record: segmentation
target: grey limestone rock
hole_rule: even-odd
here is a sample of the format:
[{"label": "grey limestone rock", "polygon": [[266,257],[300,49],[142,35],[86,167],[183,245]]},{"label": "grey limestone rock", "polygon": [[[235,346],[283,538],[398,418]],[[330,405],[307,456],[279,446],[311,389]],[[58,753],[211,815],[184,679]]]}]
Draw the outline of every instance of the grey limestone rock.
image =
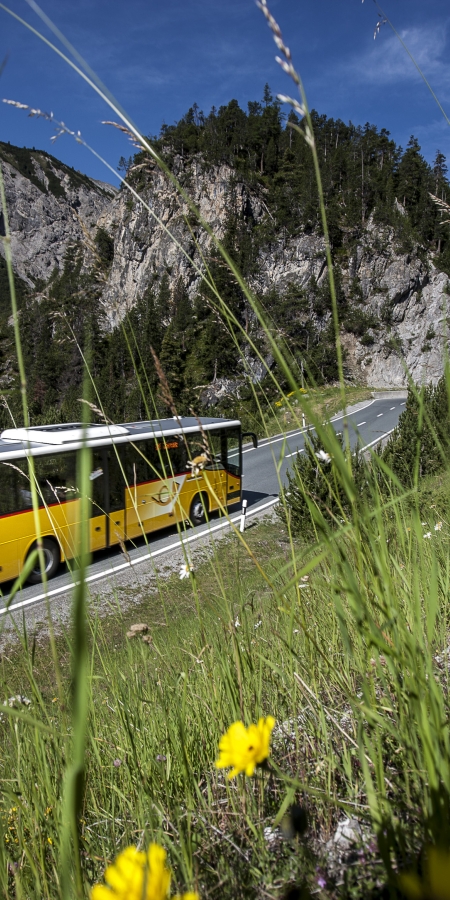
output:
[{"label": "grey limestone rock", "polygon": [[[80,179],[78,183],[74,183],[65,167],[58,168],[46,158],[46,167],[60,187],[56,192],[49,183],[49,177],[37,161],[33,159],[36,178],[42,183],[43,189],[38,187],[7,161],[2,160],[2,166],[11,235],[11,249],[14,268],[17,274],[33,288],[36,280],[47,280],[55,268],[60,270],[68,246],[77,241],[86,242],[87,235],[92,239],[96,231],[98,218],[105,207],[110,205],[116,191],[111,185],[101,185],[86,178]],[[0,253],[4,252],[0,243]]]}]

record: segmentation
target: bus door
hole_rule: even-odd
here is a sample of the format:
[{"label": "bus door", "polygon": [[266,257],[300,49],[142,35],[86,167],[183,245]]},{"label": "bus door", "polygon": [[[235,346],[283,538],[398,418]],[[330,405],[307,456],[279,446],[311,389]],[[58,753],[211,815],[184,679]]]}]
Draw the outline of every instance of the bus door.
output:
[{"label": "bus door", "polygon": [[226,473],[226,505],[228,505],[239,502],[241,498],[242,455],[241,438],[239,429],[233,429],[222,430],[221,447],[222,464]]},{"label": "bus door", "polygon": [[226,505],[227,485],[227,474],[222,458],[223,434],[221,430],[190,434],[186,437],[189,453],[189,459],[188,466],[191,471],[188,481],[191,499],[206,486],[208,490],[208,508],[210,512]]},{"label": "bus door", "polygon": [[91,490],[90,549],[94,551],[116,544],[125,539],[125,512],[124,505],[125,483],[117,454],[113,447],[94,450],[92,456],[92,469],[90,475]]}]

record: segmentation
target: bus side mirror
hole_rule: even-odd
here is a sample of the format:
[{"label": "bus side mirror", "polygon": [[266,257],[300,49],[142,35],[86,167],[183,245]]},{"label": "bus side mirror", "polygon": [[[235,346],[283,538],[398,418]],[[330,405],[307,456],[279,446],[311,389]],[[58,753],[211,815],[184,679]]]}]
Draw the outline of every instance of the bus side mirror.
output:
[{"label": "bus side mirror", "polygon": [[247,437],[251,438],[252,443],[254,448],[255,450],[258,446],[258,439],[256,434],[252,432],[245,432],[247,433],[242,433],[242,437],[243,439]]}]

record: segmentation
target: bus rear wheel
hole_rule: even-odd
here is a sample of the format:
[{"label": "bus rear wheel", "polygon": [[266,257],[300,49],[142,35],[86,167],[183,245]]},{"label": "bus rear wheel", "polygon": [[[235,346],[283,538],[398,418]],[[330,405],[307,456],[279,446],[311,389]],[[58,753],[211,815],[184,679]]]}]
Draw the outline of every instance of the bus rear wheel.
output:
[{"label": "bus rear wheel", "polygon": [[[60,563],[60,550],[58,544],[53,540],[49,538],[44,538],[42,542],[42,548],[44,560],[44,570],[46,578],[50,579],[55,575]],[[36,561],[35,566],[31,571],[27,579],[30,584],[37,584],[42,582],[43,578],[39,556]],[[33,550],[37,548],[37,543],[30,549]]]},{"label": "bus rear wheel", "polygon": [[189,517],[190,521],[194,527],[203,524],[207,521],[209,507],[207,494],[203,493],[195,495],[191,503]]}]

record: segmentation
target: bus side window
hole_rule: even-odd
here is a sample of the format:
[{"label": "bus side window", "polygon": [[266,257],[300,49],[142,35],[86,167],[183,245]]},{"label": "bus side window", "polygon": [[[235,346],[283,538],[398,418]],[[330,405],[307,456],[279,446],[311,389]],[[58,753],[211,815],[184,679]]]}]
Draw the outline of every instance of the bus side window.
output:
[{"label": "bus side window", "polygon": [[222,459],[224,467],[228,473],[237,476],[241,476],[240,447],[240,434],[238,429],[228,429],[222,431]]},{"label": "bus side window", "polygon": [[205,465],[205,469],[212,470],[223,469],[221,446],[222,440],[220,431],[215,432],[209,431],[203,435],[203,444],[207,443],[208,447],[208,459]]},{"label": "bus side window", "polygon": [[155,440],[155,448],[157,456],[157,466],[162,478],[168,478],[182,473],[186,471],[186,448],[183,436],[176,435]]},{"label": "bus side window", "polygon": [[116,446],[109,449],[108,454],[109,466],[108,464],[109,474],[109,506],[110,512],[120,510],[124,508],[125,484],[125,467],[126,463],[124,454],[121,447]]},{"label": "bus side window", "polygon": [[[0,516],[4,516],[18,511],[23,508],[18,500],[17,481],[18,481],[16,468],[6,463],[0,463]],[[13,464],[18,468],[22,466],[24,462],[26,467],[26,461],[20,460]],[[29,481],[28,484],[28,492],[31,496],[29,489]]]},{"label": "bus side window", "polygon": [[105,514],[106,505],[105,490],[105,483],[104,470],[106,453],[101,448],[92,452],[92,468],[89,477],[90,516],[93,518]]},{"label": "bus side window", "polygon": [[130,487],[154,480],[160,477],[159,466],[159,461],[154,444],[154,440],[146,440],[123,446],[123,465],[126,477],[127,483]]},{"label": "bus side window", "polygon": [[34,466],[37,485],[37,493],[39,506],[59,504],[64,503],[71,499],[76,499],[79,495],[76,485],[76,453],[62,453],[51,456],[34,457]]},{"label": "bus side window", "polygon": [[208,433],[195,432],[191,433],[186,436],[188,451],[188,456],[187,467],[193,471],[209,468],[215,468],[213,451]]}]

